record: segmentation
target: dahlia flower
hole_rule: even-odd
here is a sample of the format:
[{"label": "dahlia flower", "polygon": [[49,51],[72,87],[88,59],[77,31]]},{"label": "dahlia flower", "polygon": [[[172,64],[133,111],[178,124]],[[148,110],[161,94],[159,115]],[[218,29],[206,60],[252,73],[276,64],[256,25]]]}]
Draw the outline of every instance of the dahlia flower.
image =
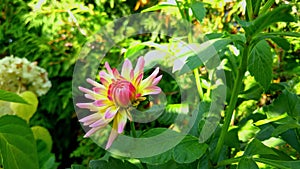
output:
[{"label": "dahlia flower", "polygon": [[80,108],[88,109],[93,113],[79,120],[82,124],[91,128],[85,135],[84,137],[89,137],[98,130],[104,128],[112,121],[112,129],[105,148],[108,149],[119,134],[123,132],[128,118],[132,122],[132,117],[130,112],[130,108],[135,107],[142,101],[146,99],[145,95],[159,94],[162,90],[157,86],[163,75],[158,76],[159,68],[157,67],[150,76],[143,80],[144,72],[143,72],[145,61],[143,57],[140,57],[137,62],[135,69],[133,69],[132,64],[128,59],[125,60],[122,67],[121,74],[114,67],[113,70],[107,62],[105,64],[106,71],[99,71],[100,83],[88,78],[87,82],[94,86],[92,90],[82,87],[78,89],[85,93],[85,97],[92,100],[92,102],[86,103],[77,103],[76,105]]}]

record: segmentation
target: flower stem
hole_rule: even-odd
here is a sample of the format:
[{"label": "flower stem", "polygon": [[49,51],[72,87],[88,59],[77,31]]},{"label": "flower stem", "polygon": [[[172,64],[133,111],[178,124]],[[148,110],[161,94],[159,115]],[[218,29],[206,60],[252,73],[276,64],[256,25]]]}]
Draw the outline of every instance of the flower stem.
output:
[{"label": "flower stem", "polygon": [[194,68],[194,74],[196,82],[196,84],[198,92],[200,99],[201,100],[203,100],[203,90],[201,86],[201,80],[199,76],[199,72],[197,67],[195,70]]},{"label": "flower stem", "polygon": [[225,160],[218,162],[217,167],[224,166],[225,165],[229,165],[230,164],[239,162],[239,160],[243,157],[236,157],[238,158],[233,158]]},{"label": "flower stem", "polygon": [[247,64],[248,56],[250,48],[250,40],[247,40],[243,50],[243,54],[241,59],[240,64],[238,71],[236,80],[235,81],[229,104],[225,112],[225,116],[224,123],[222,127],[220,136],[212,159],[214,163],[217,163],[218,160],[224,143],[225,137],[229,128],[230,123],[232,118],[233,112],[235,108],[237,101],[239,92],[241,88],[244,75],[247,69]]},{"label": "flower stem", "polygon": [[133,121],[131,121],[130,124],[132,135],[135,139],[137,137],[136,132],[135,126]]}]

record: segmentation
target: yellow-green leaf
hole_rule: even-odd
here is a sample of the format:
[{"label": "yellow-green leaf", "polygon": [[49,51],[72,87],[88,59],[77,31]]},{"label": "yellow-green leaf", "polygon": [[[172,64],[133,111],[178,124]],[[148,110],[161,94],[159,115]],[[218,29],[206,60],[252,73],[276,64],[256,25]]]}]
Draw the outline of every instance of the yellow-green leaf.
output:
[{"label": "yellow-green leaf", "polygon": [[38,101],[37,97],[34,93],[29,91],[26,91],[20,94],[20,95],[29,105],[17,103],[11,103],[11,108],[14,113],[20,117],[24,119],[28,122],[33,115],[36,111],[38,103]]},{"label": "yellow-green leaf", "polygon": [[39,139],[45,142],[46,143],[48,152],[51,152],[52,148],[52,138],[48,130],[45,128],[41,126],[35,126],[31,127],[31,129],[33,133],[35,140],[38,140]]}]

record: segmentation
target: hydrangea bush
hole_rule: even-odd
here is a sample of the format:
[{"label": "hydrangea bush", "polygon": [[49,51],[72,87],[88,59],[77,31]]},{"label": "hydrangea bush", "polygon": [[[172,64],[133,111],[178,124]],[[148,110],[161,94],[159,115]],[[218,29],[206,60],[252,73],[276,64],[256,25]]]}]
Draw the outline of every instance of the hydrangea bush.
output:
[{"label": "hydrangea bush", "polygon": [[4,57],[4,58],[0,60],[0,89],[9,91],[14,92],[21,93],[25,91],[30,91],[34,92],[37,96],[41,96],[45,94],[50,89],[51,85],[51,83],[48,78],[46,70],[38,66],[37,67],[37,62],[31,62],[26,59],[27,58],[22,58],[11,56],[7,57]]}]

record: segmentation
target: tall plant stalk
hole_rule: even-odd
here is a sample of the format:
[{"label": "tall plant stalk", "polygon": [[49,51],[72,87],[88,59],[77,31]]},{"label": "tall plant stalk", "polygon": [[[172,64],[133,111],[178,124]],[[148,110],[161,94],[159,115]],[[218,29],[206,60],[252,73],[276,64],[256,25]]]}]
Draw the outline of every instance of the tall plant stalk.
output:
[{"label": "tall plant stalk", "polygon": [[225,116],[224,123],[222,127],[220,136],[214,153],[213,157],[213,161],[215,164],[218,160],[224,143],[225,137],[228,131],[232,117],[237,101],[239,92],[241,88],[245,72],[246,72],[247,68],[248,61],[248,57],[250,50],[250,43],[251,39],[249,38],[244,46],[244,47],[241,60],[240,59],[240,64],[238,70],[237,77],[235,81],[234,85],[229,104],[225,112]]}]

